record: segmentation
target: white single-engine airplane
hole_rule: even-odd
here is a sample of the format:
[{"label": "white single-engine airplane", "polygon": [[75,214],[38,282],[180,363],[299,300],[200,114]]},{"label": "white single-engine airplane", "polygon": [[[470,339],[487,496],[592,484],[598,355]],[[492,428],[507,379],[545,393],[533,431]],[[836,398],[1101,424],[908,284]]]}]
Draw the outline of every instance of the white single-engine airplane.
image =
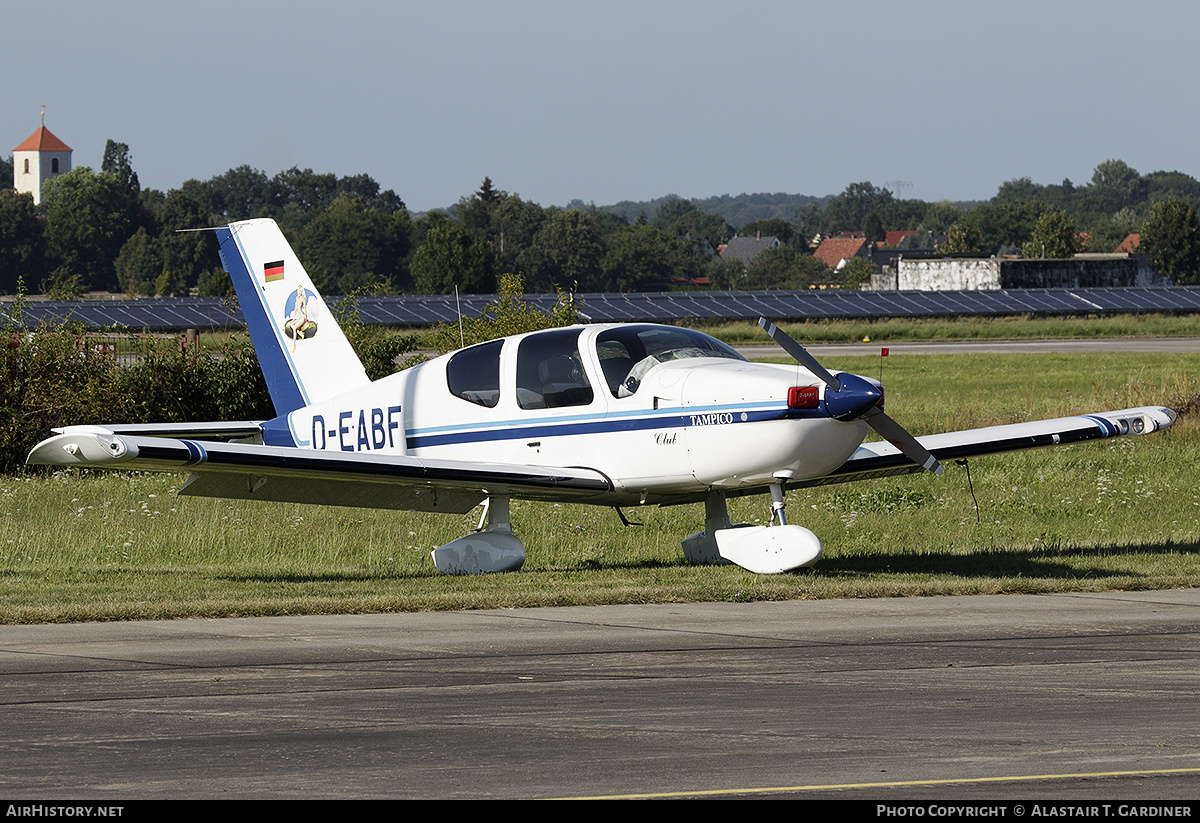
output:
[{"label": "white single-engine airplane", "polygon": [[[728,346],[697,331],[652,324],[583,325],[529,333],[471,346],[372,382],[277,225],[272,220],[249,220],[217,228],[222,260],[234,284],[278,417],[264,422],[67,427],[31,450],[28,463],[192,473],[179,494],[462,514],[485,503],[486,527],[432,551],[434,565],[445,574],[513,571],[524,563],[524,547],[509,525],[511,498],[621,506],[705,503],[704,529],[681,543],[687,559],[699,563],[733,562],[757,573],[776,573],[812,565],[821,555],[821,543],[809,529],[786,523],[783,489],[942,469],[937,461],[1158,431],[1176,419],[1170,408],[1146,407],[914,438],[883,412],[883,386],[867,377],[826,371],[807,351],[764,319],[759,322],[797,365],[752,364]],[[727,496],[770,491],[771,526],[733,525],[726,510]],[[885,441],[862,444],[873,428]]]}]

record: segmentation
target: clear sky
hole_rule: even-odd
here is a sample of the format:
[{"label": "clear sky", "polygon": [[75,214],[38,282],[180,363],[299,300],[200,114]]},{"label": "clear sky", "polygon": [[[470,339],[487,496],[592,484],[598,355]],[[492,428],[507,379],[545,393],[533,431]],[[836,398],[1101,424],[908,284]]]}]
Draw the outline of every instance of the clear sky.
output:
[{"label": "clear sky", "polygon": [[126,143],[143,186],[165,190],[245,164],[273,175],[292,166],[343,175],[367,173],[418,211],[451,205],[490,175],[496,186],[548,207],[577,199],[602,205],[675,193],[686,198],[759,191],[835,195],[852,182],[904,183],[897,195],[928,200],[990,199],[1004,180],[1027,176],[1039,183],[1088,182],[1097,163],[1116,157],[1141,172],[1177,170],[1200,178],[1197,36],[1200,31],[1200,3],[1175,0],[1066,2],[1062,0],[824,2],[625,0],[423,0],[138,2],[61,0],[49,4],[6,2],[0,113],[9,150],[35,130],[44,103],[47,127],[74,149],[74,164],[99,167],[106,138]]}]

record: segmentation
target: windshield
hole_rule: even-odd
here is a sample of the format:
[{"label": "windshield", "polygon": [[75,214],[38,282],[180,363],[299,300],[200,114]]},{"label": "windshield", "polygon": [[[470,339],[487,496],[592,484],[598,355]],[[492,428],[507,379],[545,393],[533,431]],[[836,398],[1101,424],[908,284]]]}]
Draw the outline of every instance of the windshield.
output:
[{"label": "windshield", "polygon": [[626,397],[636,393],[645,374],[657,364],[671,360],[690,358],[714,358],[746,360],[729,346],[705,334],[687,329],[647,325],[630,325],[606,330],[596,337],[596,346],[600,364],[610,391],[614,397]]}]

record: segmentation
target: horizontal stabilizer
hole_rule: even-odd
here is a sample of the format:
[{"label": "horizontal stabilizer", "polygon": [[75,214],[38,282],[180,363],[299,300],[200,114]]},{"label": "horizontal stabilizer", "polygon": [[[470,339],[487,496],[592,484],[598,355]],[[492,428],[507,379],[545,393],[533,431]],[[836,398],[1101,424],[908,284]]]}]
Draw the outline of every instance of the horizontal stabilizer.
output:
[{"label": "horizontal stabilizer", "polygon": [[[72,432],[91,428],[100,433],[157,437],[166,437],[196,439],[237,440],[262,436],[262,421],[234,421],[224,422],[211,422],[125,424],[110,424],[94,427],[69,427]],[[55,432],[60,433],[67,432],[67,428],[55,428]]]}]

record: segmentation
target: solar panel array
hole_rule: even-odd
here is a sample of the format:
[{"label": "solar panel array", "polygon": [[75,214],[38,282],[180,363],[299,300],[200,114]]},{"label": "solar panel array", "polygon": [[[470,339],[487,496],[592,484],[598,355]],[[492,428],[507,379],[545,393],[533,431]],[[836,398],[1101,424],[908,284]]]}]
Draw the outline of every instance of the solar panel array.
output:
[{"label": "solar panel array", "polygon": [[[1157,288],[1111,288],[974,291],[867,291],[845,290],[772,291],[707,291],[576,295],[582,317],[588,322],[653,321],[657,322],[696,319],[755,319],[761,315],[777,321],[825,318],[964,316],[968,315],[1081,314],[1159,312],[1200,312],[1200,286]],[[245,326],[236,302],[220,298],[147,298],[135,300],[78,301],[65,302],[31,301],[23,306],[26,323],[77,321],[94,328],[117,326],[150,331],[207,330],[236,330]],[[456,321],[459,315],[476,316],[496,300],[493,295],[433,296],[358,297],[359,317],[367,324],[422,326]],[[556,302],[556,295],[530,295],[526,300],[544,311]],[[7,317],[13,303],[0,302],[0,315]],[[340,298],[329,299],[335,307]]]}]

